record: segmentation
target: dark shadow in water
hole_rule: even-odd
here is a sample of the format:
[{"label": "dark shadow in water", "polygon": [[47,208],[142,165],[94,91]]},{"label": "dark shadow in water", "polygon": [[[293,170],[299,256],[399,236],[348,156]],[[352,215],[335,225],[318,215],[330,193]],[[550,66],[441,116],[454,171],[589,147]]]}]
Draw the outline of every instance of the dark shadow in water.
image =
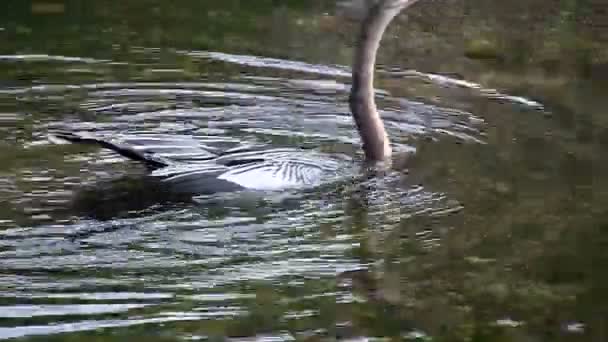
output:
[{"label": "dark shadow in water", "polygon": [[178,204],[193,203],[191,195],[174,191],[154,177],[129,175],[120,178],[99,182],[79,190],[75,194],[68,209],[72,215],[100,220],[108,220],[137,215],[146,210],[153,209],[157,210],[171,207]]}]

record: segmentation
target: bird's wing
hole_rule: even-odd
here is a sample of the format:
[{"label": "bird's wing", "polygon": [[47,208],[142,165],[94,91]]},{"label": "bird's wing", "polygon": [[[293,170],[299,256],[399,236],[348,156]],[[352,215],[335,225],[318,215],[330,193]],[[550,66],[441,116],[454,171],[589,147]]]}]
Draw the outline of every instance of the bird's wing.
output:
[{"label": "bird's wing", "polygon": [[160,134],[115,134],[106,136],[101,134],[96,134],[85,132],[75,132],[60,131],[51,133],[51,137],[55,140],[58,139],[75,143],[94,144],[112,150],[125,157],[134,160],[142,162],[153,169],[165,167],[177,162],[196,162],[209,160],[216,157],[219,152],[216,148],[206,145],[189,136]]}]

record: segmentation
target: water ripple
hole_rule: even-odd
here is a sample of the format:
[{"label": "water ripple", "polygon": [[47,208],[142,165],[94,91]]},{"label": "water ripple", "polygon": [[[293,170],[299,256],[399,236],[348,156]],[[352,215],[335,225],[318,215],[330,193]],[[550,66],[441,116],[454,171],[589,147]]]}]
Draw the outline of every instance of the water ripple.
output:
[{"label": "water ripple", "polygon": [[[0,316],[11,320],[0,328],[0,338],[42,335],[153,323],[227,319],[251,315],[250,302],[260,300],[255,284],[271,283],[298,288],[303,293],[295,299],[281,299],[281,305],[307,304],[328,298],[342,306],[364,301],[348,289],[306,288],[307,281],[334,280],[341,273],[369,268],[371,262],[360,256],[360,251],[390,241],[394,232],[423,249],[437,248],[451,226],[441,219],[457,214],[463,206],[449,195],[406,183],[407,170],[397,167],[378,177],[368,177],[356,162],[361,159],[360,141],[347,104],[349,85],[342,78],[350,76],[348,68],[215,52],[179,51],[191,57],[214,62],[209,67],[227,64],[259,68],[259,76],[227,70],[221,80],[206,78],[202,81],[146,80],[144,74],[135,82],[121,82],[95,76],[106,71],[91,66],[96,73],[70,72],[63,81],[0,87],[0,98],[11,105],[0,114],[0,121],[16,127],[0,131],[0,135],[9,145],[0,152],[15,156],[0,178],[0,196],[8,201],[0,206],[3,214],[0,232],[0,286],[3,290]],[[145,171],[113,153],[95,148],[51,144],[47,132],[58,128],[93,132],[99,135],[147,143],[135,146],[174,160],[202,162],[213,152],[245,147],[272,147],[279,159],[286,150],[307,150],[309,163],[322,154],[342,168],[350,177],[306,190],[208,195],[186,200],[161,198],[144,176]],[[376,98],[397,154],[415,152],[418,139],[454,139],[461,142],[484,143],[483,120],[476,114],[423,100],[411,101],[379,88]],[[0,61],[51,61],[71,63],[117,63],[102,60],[56,56],[18,55],[0,57]],[[317,315],[318,311],[292,307],[279,317],[292,321]],[[441,222],[431,227],[404,228],[411,219],[428,218]],[[275,69],[298,71],[295,78],[275,74]],[[294,338],[280,335],[256,336],[260,339]],[[179,70],[179,66],[162,65],[153,69]],[[174,168],[160,171],[170,175]],[[319,169],[328,166],[317,161]]]}]

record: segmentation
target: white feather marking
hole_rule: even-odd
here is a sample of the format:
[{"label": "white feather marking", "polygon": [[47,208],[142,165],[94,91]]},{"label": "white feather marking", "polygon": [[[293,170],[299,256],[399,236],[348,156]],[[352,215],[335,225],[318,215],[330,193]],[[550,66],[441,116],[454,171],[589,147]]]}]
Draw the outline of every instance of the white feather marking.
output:
[{"label": "white feather marking", "polygon": [[293,163],[293,161],[283,161],[279,162],[271,162],[257,163],[254,165],[248,165],[230,170],[217,177],[220,179],[232,182],[249,189],[256,190],[276,190],[315,185],[321,181],[322,175],[321,169],[307,165],[298,165]]}]

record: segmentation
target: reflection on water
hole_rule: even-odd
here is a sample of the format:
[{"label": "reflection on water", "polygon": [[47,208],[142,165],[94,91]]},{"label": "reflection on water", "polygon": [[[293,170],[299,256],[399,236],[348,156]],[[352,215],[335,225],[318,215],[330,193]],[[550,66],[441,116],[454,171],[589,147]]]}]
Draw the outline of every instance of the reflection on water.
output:
[{"label": "reflection on water", "polygon": [[[339,58],[347,43],[325,32],[324,25],[341,25],[328,4],[235,6],[212,2],[164,10],[162,3],[145,10],[138,2],[101,11],[98,5],[34,6],[39,18],[15,4],[16,19],[0,23],[0,36],[20,37],[0,49],[0,70],[7,75],[0,88],[0,338],[25,337],[121,340],[134,337],[197,339],[219,336],[268,339],[307,339],[381,337],[447,340],[601,340],[605,334],[604,295],[605,195],[603,178],[606,164],[600,152],[605,144],[606,121],[593,114],[602,106],[593,82],[581,82],[577,93],[568,88],[514,89],[483,85],[483,79],[468,79],[418,71],[415,63],[401,68],[383,68],[378,77],[377,100],[397,157],[393,169],[370,178],[357,167],[344,170],[350,177],[306,191],[254,192],[172,198],[136,164],[96,147],[51,144],[46,132],[60,127],[103,134],[132,134],[141,137],[183,137],[183,146],[202,144],[222,148],[250,145],[308,149],[359,165],[362,155],[347,103],[350,86],[348,60]],[[399,51],[380,50],[390,65],[403,65]],[[206,14],[208,31],[202,29],[193,9]],[[227,25],[240,19],[241,27]],[[223,31],[223,41],[213,35]]]}]

